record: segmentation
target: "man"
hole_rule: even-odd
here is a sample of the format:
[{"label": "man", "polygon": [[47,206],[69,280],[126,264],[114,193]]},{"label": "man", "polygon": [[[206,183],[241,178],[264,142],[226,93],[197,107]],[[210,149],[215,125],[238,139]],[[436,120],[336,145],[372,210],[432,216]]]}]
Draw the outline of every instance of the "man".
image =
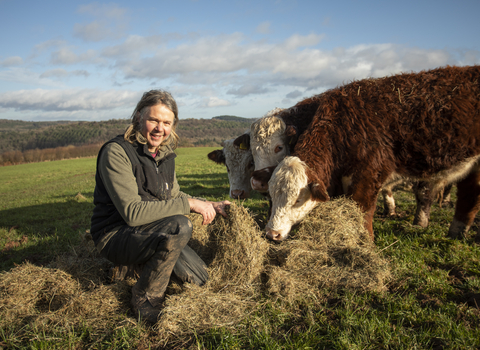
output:
[{"label": "man", "polygon": [[97,248],[103,256],[117,265],[143,265],[143,269],[137,282],[132,289],[132,306],[136,315],[151,322],[156,322],[160,313],[165,291],[172,273],[181,280],[203,285],[208,278],[205,264],[187,244],[192,234],[192,222],[184,215],[194,212],[202,215],[204,226],[212,222],[217,213],[226,216],[225,207],[230,201],[212,202],[190,196],[180,191],[175,172],[174,151],[178,143],[178,136],[175,132],[179,120],[177,104],[169,92],[158,90],[153,90],[143,94],[132,115],[130,125],[124,135],[120,135],[106,143],[101,149],[97,161],[96,184],[94,195],[95,206],[91,222],[91,234]]}]

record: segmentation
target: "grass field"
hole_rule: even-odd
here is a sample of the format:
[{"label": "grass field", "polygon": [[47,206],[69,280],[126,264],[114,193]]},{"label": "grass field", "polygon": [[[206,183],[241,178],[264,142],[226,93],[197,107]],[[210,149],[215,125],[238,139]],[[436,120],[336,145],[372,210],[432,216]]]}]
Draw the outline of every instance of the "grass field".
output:
[{"label": "grass field", "polygon": [[[385,292],[365,292],[340,290],[314,305],[306,303],[298,312],[286,313],[277,308],[275,302],[265,299],[263,309],[233,331],[229,329],[215,328],[186,340],[182,346],[166,344],[160,340],[151,326],[137,323],[128,316],[128,306],[117,318],[121,320],[113,326],[108,335],[98,333],[88,325],[79,321],[66,330],[52,322],[40,328],[32,319],[24,319],[19,324],[3,325],[0,331],[0,349],[147,349],[151,348],[232,349],[480,349],[480,244],[474,240],[475,226],[464,240],[452,240],[446,237],[449,224],[453,216],[453,206],[433,206],[430,226],[425,229],[411,225],[416,207],[413,194],[405,189],[395,192],[399,217],[389,218],[377,214],[374,222],[375,242],[385,257],[389,259],[393,277]],[[93,204],[95,157],[51,162],[35,163],[0,168],[0,280],[16,266],[21,266],[27,261],[40,266],[47,266],[57,255],[75,250],[89,225]],[[183,148],[178,150],[177,165],[177,176],[183,192],[213,200],[228,199],[228,180],[225,168],[208,160],[206,154],[214,148]],[[267,202],[256,193],[252,198],[239,203],[249,208],[261,224],[266,218]],[[6,292],[0,288],[0,316]],[[377,213],[384,209],[379,201]]]}]

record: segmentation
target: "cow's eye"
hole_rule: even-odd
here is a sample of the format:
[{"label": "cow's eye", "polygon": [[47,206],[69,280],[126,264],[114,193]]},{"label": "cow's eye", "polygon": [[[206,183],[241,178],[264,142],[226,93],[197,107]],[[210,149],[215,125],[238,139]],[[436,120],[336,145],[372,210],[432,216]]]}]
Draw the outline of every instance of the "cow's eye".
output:
[{"label": "cow's eye", "polygon": [[276,152],[274,153],[277,153],[283,150],[283,146],[279,145],[276,146],[274,151]]},{"label": "cow's eye", "polygon": [[253,160],[249,163],[249,166],[250,168],[255,166],[255,164]]}]

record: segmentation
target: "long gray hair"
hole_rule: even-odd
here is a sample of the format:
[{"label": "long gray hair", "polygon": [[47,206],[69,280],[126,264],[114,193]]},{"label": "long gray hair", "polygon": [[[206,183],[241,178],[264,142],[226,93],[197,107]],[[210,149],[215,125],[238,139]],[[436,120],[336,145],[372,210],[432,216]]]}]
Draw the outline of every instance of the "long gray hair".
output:
[{"label": "long gray hair", "polygon": [[132,143],[136,141],[142,144],[146,144],[147,140],[142,133],[143,122],[145,118],[150,110],[150,107],[161,104],[165,105],[168,109],[174,113],[174,119],[170,135],[164,140],[160,146],[171,145],[174,149],[178,146],[179,138],[175,131],[178,124],[178,108],[175,100],[169,92],[162,90],[151,90],[144,93],[133,112],[131,118],[131,123],[124,135],[124,139],[129,142]]}]

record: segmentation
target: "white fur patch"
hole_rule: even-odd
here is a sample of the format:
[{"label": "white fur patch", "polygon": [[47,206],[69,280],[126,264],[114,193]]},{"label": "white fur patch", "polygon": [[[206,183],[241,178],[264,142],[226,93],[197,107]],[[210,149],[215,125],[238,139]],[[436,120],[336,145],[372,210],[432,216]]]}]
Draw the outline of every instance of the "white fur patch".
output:
[{"label": "white fur patch", "polygon": [[272,212],[271,217],[267,225],[267,230],[275,231],[280,236],[279,240],[284,240],[288,235],[293,225],[301,221],[319,202],[311,200],[311,193],[308,187],[308,179],[305,171],[306,165],[297,157],[286,157],[276,168],[269,182],[269,192],[272,199]]},{"label": "white fur patch", "polygon": [[249,150],[243,150],[233,145],[234,139],[223,141],[223,150],[225,157],[225,161],[228,171],[228,176],[230,187],[230,195],[232,196],[232,191],[244,191],[245,195],[244,198],[248,198],[251,190],[250,179],[254,168],[252,152]]},{"label": "white fur patch", "polygon": [[[270,111],[264,116],[251,124],[250,131],[250,144],[255,164],[255,170],[260,170],[269,167],[276,166],[287,154],[288,145],[287,144],[285,135],[284,135],[286,126],[282,119],[277,116],[284,110],[276,107],[275,109]],[[279,147],[283,149],[279,152],[277,152]]]}]

